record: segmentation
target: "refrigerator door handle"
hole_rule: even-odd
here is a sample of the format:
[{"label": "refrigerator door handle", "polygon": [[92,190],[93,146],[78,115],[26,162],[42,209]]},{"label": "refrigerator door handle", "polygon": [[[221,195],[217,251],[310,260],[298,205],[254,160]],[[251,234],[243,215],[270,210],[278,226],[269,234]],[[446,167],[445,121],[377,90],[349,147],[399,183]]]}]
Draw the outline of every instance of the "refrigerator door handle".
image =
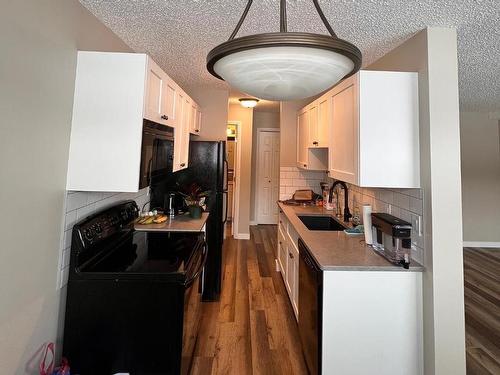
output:
[{"label": "refrigerator door handle", "polygon": [[224,225],[227,221],[228,215],[228,192],[226,191],[223,193],[225,197],[225,213],[223,223]]},{"label": "refrigerator door handle", "polygon": [[227,191],[228,189],[228,162],[225,158],[224,160],[224,191]]}]

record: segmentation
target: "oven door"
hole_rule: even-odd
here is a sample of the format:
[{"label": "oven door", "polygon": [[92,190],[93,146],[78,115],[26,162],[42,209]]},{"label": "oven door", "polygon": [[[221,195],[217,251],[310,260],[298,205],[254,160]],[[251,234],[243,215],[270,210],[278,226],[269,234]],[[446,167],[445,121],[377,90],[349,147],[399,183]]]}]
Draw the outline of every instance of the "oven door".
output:
[{"label": "oven door", "polygon": [[186,287],[184,299],[183,333],[182,348],[181,374],[186,375],[190,373],[192,365],[196,343],[197,341],[201,318],[201,294],[203,289],[202,282],[202,275],[206,261],[207,255],[207,247],[205,242],[203,245],[203,251],[196,264],[188,273],[186,283]]}]

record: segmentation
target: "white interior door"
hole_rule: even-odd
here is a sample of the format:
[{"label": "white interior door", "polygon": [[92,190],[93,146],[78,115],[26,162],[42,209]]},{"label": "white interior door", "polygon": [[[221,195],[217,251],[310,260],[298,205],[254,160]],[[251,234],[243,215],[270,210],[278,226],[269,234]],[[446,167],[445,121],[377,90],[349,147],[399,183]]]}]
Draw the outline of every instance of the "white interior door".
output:
[{"label": "white interior door", "polygon": [[257,214],[257,220],[259,224],[276,224],[278,221],[278,208],[276,203],[279,196],[279,163],[280,133],[277,131],[258,131],[257,181],[257,192],[256,196]]}]

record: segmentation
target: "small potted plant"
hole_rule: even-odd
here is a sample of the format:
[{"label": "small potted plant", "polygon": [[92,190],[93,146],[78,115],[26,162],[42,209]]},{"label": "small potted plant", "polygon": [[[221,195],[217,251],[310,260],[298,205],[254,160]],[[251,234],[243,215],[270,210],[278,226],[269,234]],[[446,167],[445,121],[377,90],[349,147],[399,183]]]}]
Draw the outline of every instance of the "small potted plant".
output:
[{"label": "small potted plant", "polygon": [[202,191],[201,187],[195,183],[193,183],[188,187],[186,191],[182,192],[178,192],[184,197],[185,202],[188,207],[189,213],[192,218],[201,218],[202,208],[205,204],[206,197],[209,195],[209,191]]}]

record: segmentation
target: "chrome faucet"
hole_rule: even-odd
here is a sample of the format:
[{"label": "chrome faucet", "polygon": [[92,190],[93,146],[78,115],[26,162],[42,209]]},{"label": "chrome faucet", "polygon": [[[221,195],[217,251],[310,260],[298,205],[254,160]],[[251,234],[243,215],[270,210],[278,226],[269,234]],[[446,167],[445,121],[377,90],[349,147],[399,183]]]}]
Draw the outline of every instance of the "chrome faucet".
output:
[{"label": "chrome faucet", "polygon": [[[334,191],[336,186],[339,185],[344,189],[344,222],[349,222],[349,220],[352,216],[349,209],[348,204],[348,188],[345,182],[338,180],[336,180],[332,185],[330,189],[329,196],[329,201],[331,204],[332,200]],[[336,203],[339,204],[339,202]]]}]

